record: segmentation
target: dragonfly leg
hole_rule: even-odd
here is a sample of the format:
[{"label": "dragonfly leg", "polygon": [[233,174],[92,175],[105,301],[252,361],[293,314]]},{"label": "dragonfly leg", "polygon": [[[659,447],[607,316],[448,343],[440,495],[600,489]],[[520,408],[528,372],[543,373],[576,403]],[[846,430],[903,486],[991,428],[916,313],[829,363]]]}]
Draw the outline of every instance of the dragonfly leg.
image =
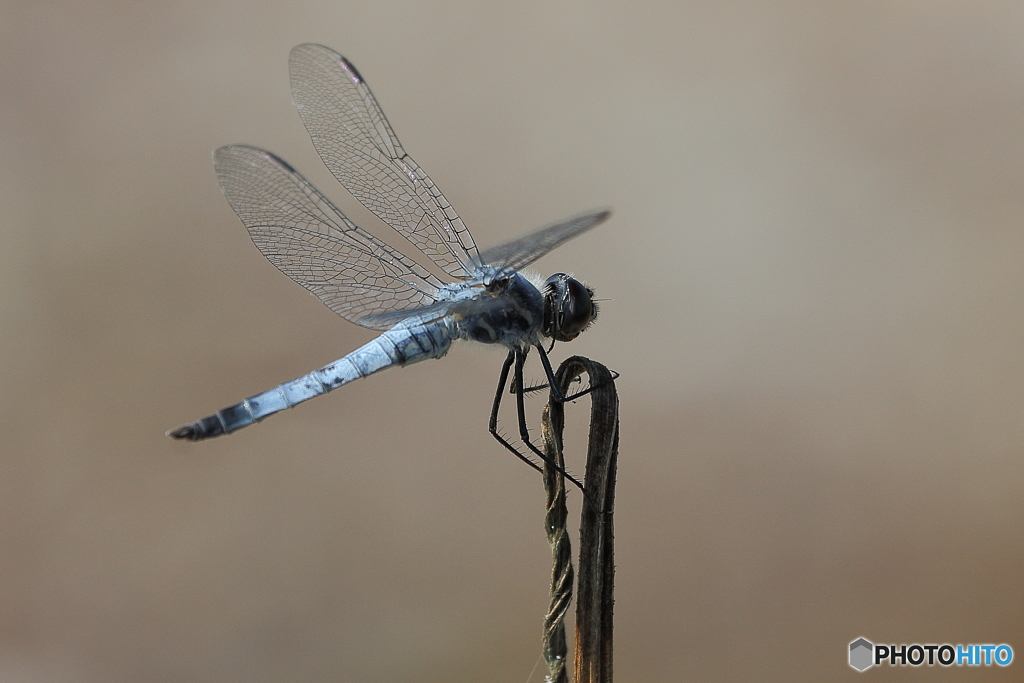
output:
[{"label": "dragonfly leg", "polygon": [[[547,389],[549,388],[550,384],[546,382],[539,384],[524,387],[523,390],[525,394],[530,394]],[[514,384],[510,384],[508,394],[516,394],[516,388]],[[581,381],[579,377],[572,381],[577,382]]]},{"label": "dragonfly leg", "polygon": [[586,493],[582,484],[575,478],[549,459],[545,453],[538,448],[530,441],[525,412],[522,370],[527,354],[523,351],[510,350],[501,370],[489,421],[488,429],[491,435],[503,446],[521,460],[538,471],[542,471],[542,467],[522,453],[498,432],[498,415],[501,401],[511,368],[515,363],[515,370],[512,387],[517,398],[517,411],[521,439],[534,454],[565,477],[582,491],[586,499]]},{"label": "dragonfly leg", "polygon": [[[509,394],[515,394],[519,393],[520,389],[519,387],[522,386],[522,392],[528,394],[547,389],[550,385],[552,373],[548,372],[549,382],[530,386],[523,386],[513,381],[509,386]],[[543,350],[539,345],[538,347],[543,355]],[[524,352],[524,364],[525,362],[525,358],[526,352]],[[542,356],[543,359],[546,356]]]},{"label": "dragonfly leg", "polygon": [[[522,388],[525,393],[529,394],[556,386],[554,393],[554,399],[559,402],[564,402],[569,400],[573,400],[590,392],[597,387],[591,387],[581,392],[572,395],[568,397],[564,397],[559,389],[554,382],[553,373],[547,353],[539,343],[536,347],[541,356],[542,362],[545,366],[545,372],[549,380],[548,382]],[[516,386],[514,383],[509,386],[509,393],[513,394],[517,392]],[[576,382],[582,382],[581,377],[576,377],[571,381]],[[618,377],[618,373],[615,373],[614,379]]]},{"label": "dragonfly leg", "polygon": [[517,356],[516,351],[510,350],[502,367],[489,421],[488,429],[491,435],[508,450],[531,467],[538,471],[542,471],[541,467],[520,452],[498,432],[498,416],[502,395],[507,382],[510,369]]},{"label": "dragonfly leg", "polygon": [[594,385],[589,386],[585,389],[579,392],[571,394],[567,396],[563,394],[557,384],[551,364],[545,351],[541,345],[537,345],[537,349],[539,353],[543,367],[548,378],[548,385],[543,386],[550,386],[553,400],[562,403],[575,400],[592,392],[607,382],[613,381],[619,377],[619,373],[612,371],[612,377],[604,382]]},{"label": "dragonfly leg", "polygon": [[526,358],[526,351],[517,351],[515,353],[515,363],[513,383],[516,388],[517,409],[520,434],[521,441],[542,460],[576,486],[587,497],[583,484],[550,459],[546,454],[533,444],[530,438],[525,412],[523,384],[523,368]]}]

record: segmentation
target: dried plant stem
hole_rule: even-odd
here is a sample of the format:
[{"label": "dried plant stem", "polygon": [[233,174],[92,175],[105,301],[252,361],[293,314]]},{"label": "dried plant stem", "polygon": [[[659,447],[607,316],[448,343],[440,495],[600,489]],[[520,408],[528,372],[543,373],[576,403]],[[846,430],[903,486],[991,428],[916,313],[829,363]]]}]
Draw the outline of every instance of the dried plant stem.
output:
[{"label": "dried plant stem", "polygon": [[[612,373],[602,365],[579,356],[565,360],[555,374],[559,387],[565,396],[573,379],[585,373],[590,377],[591,414],[588,453],[584,483],[588,498],[599,508],[584,502],[581,517],[580,540],[580,570],[576,622],[575,680],[581,683],[612,683],[612,632],[614,575],[613,530],[614,490],[618,443],[618,401]],[[553,556],[550,605],[545,621],[543,653],[549,669],[548,680],[558,683],[568,680],[565,668],[566,652],[564,617],[572,596],[573,571],[567,529],[564,478],[553,468],[545,466],[544,480],[547,497],[545,528]],[[564,425],[564,404],[551,399],[544,411],[542,433],[548,457],[563,469],[562,436]]]}]

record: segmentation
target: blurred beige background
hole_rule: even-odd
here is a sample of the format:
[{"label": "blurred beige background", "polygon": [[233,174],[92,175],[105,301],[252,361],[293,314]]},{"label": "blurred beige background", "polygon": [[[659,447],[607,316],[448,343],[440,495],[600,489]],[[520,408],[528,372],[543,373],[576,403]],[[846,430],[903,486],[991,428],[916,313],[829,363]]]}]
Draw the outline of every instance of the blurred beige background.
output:
[{"label": "blurred beige background", "polygon": [[[0,7],[0,678],[3,683],[171,681],[534,681],[549,567],[540,480],[486,435],[487,411],[503,354],[459,348],[442,360],[376,376],[227,438],[197,445],[172,443],[163,432],[331,361],[370,338],[278,273],[257,252],[216,186],[211,151],[241,141],[271,149],[297,166],[362,224],[375,224],[323,169],[290,102],[287,51],[299,42],[322,42],[348,55],[369,81],[407,148],[440,185],[484,246],[593,206],[614,206],[613,220],[537,263],[541,271],[573,270],[608,298],[597,325],[554,355],[586,354],[620,371],[622,414],[617,530],[616,680],[853,681],[847,642],[1007,643],[1024,653],[1024,4],[958,2],[730,3],[340,2],[3,2]],[[1006,669],[872,670],[872,679],[1020,680],[1023,660]],[[587,402],[578,403],[569,456],[578,472]]]}]

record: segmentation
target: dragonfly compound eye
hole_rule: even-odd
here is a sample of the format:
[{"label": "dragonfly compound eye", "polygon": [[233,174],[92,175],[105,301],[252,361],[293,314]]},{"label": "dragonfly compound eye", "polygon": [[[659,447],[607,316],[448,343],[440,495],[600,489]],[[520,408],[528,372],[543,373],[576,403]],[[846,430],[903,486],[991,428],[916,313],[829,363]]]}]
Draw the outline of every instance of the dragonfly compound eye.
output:
[{"label": "dragonfly compound eye", "polygon": [[544,333],[557,341],[571,341],[587,328],[597,315],[597,304],[592,300],[593,291],[575,279],[563,273],[559,273],[547,278],[545,290],[545,312]]}]

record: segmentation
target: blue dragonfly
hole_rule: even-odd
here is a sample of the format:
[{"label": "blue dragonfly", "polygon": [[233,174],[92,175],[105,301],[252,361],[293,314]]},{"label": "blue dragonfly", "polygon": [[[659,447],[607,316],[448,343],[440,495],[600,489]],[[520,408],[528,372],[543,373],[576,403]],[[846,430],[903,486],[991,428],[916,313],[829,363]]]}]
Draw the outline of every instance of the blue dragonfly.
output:
[{"label": "blue dragonfly", "polygon": [[260,252],[285,275],[317,296],[328,308],[352,322],[382,334],[337,361],[167,433],[173,438],[196,441],[232,432],[375,372],[444,356],[456,339],[507,347],[489,422],[489,432],[508,450],[537,470],[542,468],[498,431],[498,409],[512,371],[511,393],[516,394],[520,438],[533,454],[551,465],[545,454],[530,441],[524,409],[524,392],[523,369],[528,352],[536,348],[556,400],[569,400],[585,392],[566,397],[557,389],[545,345],[573,340],[593,322],[598,312],[592,289],[563,272],[543,280],[520,271],[548,252],[609,218],[609,210],[596,210],[569,218],[492,248],[479,250],[465,225],[438,188],[405,151],[362,76],[346,58],[326,46],[305,43],[291,50],[290,75],[293,99],[318,154],[337,180],[355,197],[449,277],[444,280],[410,257],[357,226],[289,164],[268,151],[245,145],[222,146],[213,154],[220,187]]}]

